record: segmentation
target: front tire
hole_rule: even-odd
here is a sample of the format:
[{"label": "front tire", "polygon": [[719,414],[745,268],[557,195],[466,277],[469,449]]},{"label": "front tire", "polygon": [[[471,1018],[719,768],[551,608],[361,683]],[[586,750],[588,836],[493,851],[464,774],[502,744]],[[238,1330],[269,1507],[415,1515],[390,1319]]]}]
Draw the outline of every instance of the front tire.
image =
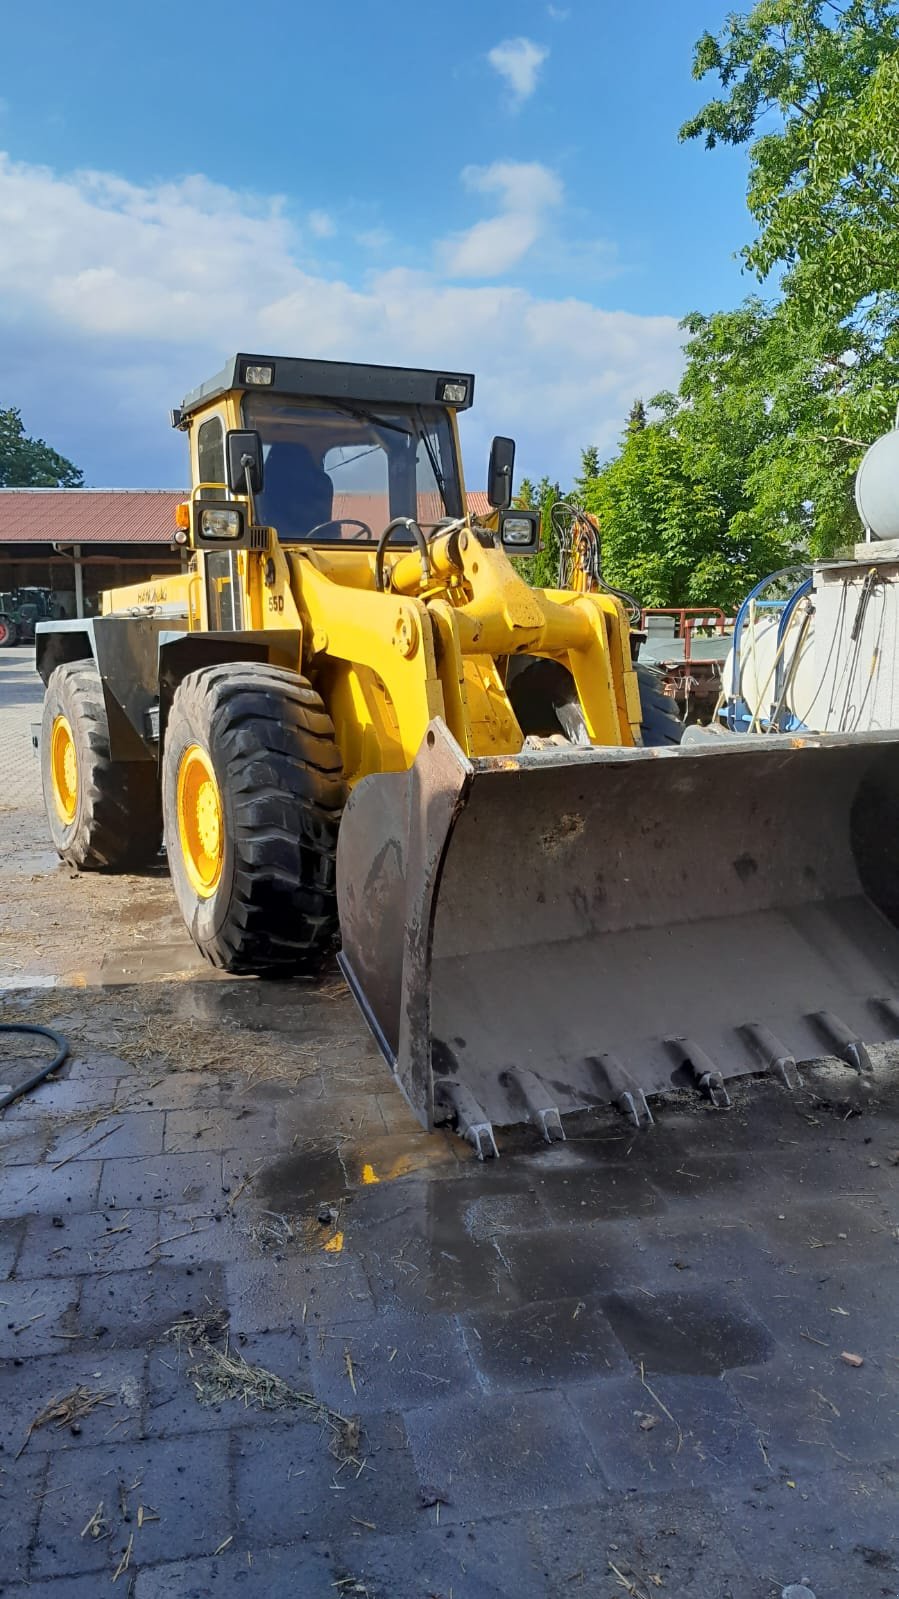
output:
[{"label": "front tire", "polygon": [[163,766],[163,806],[166,846],[175,894],[194,943],[213,965],[237,973],[297,974],[314,972],[334,945],[337,933],[336,874],[337,833],[346,796],[340,753],[320,697],[300,675],[262,663],[237,662],[202,669],[187,676],[176,691],[168,721]]},{"label": "front tire", "polygon": [[18,642],[18,630],[14,621],[6,615],[0,615],[0,648],[12,647]]},{"label": "front tire", "polygon": [[92,660],[79,660],[58,666],[49,679],[44,701],[41,738],[41,771],[44,802],[53,844],[62,859],[80,870],[129,870],[148,863],[158,853],[161,840],[161,821],[157,773],[154,761],[126,762],[111,759],[109,730],[100,674]]}]

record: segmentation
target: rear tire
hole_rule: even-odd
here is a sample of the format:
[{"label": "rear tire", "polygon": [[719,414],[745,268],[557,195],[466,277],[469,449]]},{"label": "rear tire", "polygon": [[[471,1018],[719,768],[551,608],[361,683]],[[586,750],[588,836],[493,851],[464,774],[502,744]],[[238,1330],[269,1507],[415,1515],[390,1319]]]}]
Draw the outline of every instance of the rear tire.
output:
[{"label": "rear tire", "polygon": [[186,676],[176,692],[168,721],[163,766],[163,806],[166,844],[175,894],[194,943],[213,965],[237,973],[290,975],[315,972],[335,944],[338,925],[336,894],[336,844],[346,789],[333,727],[319,696],[299,674],[261,663],[238,662],[206,668]]},{"label": "rear tire", "polygon": [[155,762],[115,762],[110,755],[109,730],[100,675],[93,660],[79,660],[58,666],[49,679],[44,701],[41,738],[41,771],[44,802],[53,844],[62,859],[80,870],[125,871],[148,863],[159,851],[161,839],[160,796]]},{"label": "rear tire", "polygon": [[680,744],[683,736],[684,726],[677,713],[674,700],[663,692],[661,675],[650,666],[637,664],[635,668],[640,691],[641,707],[641,729],[644,747],[655,747]]},{"label": "rear tire", "polygon": [[12,647],[17,643],[18,637],[18,631],[15,622],[5,615],[0,615],[0,648]]}]

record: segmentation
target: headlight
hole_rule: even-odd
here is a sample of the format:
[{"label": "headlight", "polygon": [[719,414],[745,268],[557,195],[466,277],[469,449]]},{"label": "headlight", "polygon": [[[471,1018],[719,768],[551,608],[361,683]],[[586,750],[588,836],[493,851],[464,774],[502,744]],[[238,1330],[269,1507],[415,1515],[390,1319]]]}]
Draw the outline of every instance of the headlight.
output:
[{"label": "headlight", "polygon": [[443,379],[438,385],[438,400],[448,405],[464,405],[468,397],[468,381],[463,379]]},{"label": "headlight", "polygon": [[533,541],[535,532],[534,521],[530,517],[507,515],[502,520],[502,540],[504,544],[521,545],[529,544]]},{"label": "headlight", "polygon": [[274,367],[270,365],[255,364],[245,367],[244,380],[248,384],[268,386],[273,383]]},{"label": "headlight", "polygon": [[210,539],[232,540],[240,537],[242,529],[242,519],[239,511],[215,508],[202,510],[200,520],[200,531],[202,537]]}]

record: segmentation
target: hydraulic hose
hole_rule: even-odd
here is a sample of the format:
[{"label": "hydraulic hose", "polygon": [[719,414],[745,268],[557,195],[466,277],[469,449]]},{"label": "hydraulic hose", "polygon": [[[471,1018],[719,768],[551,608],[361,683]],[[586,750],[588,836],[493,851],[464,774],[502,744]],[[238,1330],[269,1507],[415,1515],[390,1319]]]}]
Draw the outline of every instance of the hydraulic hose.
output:
[{"label": "hydraulic hose", "polygon": [[35,1088],[65,1061],[69,1054],[69,1045],[66,1039],[51,1029],[43,1026],[28,1024],[13,1024],[1,1023],[0,1028],[1,1033],[17,1033],[42,1036],[48,1038],[56,1047],[57,1052],[54,1058],[44,1065],[28,1079],[0,1096],[0,1112],[15,1100]]},{"label": "hydraulic hose", "polygon": [[427,587],[430,575],[430,564],[428,546],[424,533],[416,520],[410,517],[398,517],[391,520],[380,535],[377,546],[375,564],[376,586],[379,592],[384,592],[385,580],[384,564],[387,546],[394,532],[402,528],[410,533],[418,549],[421,560],[422,586]]}]

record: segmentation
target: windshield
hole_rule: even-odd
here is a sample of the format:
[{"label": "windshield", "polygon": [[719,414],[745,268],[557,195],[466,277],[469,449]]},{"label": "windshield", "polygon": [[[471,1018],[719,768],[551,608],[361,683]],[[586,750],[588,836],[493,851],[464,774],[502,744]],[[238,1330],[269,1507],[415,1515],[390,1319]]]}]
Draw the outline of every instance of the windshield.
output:
[{"label": "windshield", "polygon": [[[451,429],[446,412],[441,407],[370,406],[347,401],[347,405],[249,394],[244,397],[244,423],[259,432],[263,441],[264,490],[256,496],[256,517],[264,525],[274,527],[281,539],[374,542],[394,517],[413,517],[426,529],[444,518],[463,515]],[[404,530],[398,530],[397,543],[410,542]]]}]

